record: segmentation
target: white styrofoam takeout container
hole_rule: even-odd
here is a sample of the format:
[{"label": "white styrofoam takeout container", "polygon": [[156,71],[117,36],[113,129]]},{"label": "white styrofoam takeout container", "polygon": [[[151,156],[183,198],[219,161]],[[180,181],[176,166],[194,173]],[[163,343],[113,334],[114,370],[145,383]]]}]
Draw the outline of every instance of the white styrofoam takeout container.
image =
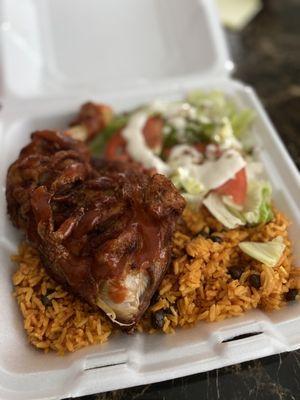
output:
[{"label": "white styrofoam takeout container", "polygon": [[[300,303],[291,304],[283,310],[267,314],[255,309],[241,317],[211,324],[201,323],[189,330],[179,330],[173,335],[136,335],[117,334],[103,346],[92,346],[63,357],[38,351],[28,344],[17,305],[12,295],[11,277],[15,267],[8,259],[18,245],[20,234],[11,225],[6,215],[5,178],[7,167],[16,158],[21,147],[28,142],[30,133],[36,129],[65,127],[82,102],[91,99],[109,103],[117,110],[127,109],[155,98],[179,98],[192,88],[219,89],[233,97],[241,106],[253,108],[258,113],[253,135],[262,150],[260,155],[273,186],[276,205],[294,221],[290,231],[294,243],[295,259],[300,264],[299,228],[300,216],[297,201],[300,197],[300,183],[299,174],[252,89],[230,78],[229,71],[231,67],[221,29],[211,0],[64,0],[1,0],[1,72],[1,86],[2,104],[0,131],[1,148],[0,249],[0,260],[2,268],[0,283],[0,399],[52,399],[89,394],[169,379],[210,370],[232,364],[300,347]],[[232,341],[226,340],[253,332],[261,334]]]}]

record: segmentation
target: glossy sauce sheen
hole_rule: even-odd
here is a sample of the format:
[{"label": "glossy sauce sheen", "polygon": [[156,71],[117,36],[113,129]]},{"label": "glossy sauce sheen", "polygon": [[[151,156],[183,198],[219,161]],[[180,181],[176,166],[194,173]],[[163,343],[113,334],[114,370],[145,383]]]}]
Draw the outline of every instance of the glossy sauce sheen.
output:
[{"label": "glossy sauce sheen", "polygon": [[135,260],[138,265],[138,268],[144,270],[151,267],[151,263],[159,258],[160,252],[160,245],[161,241],[160,236],[160,231],[158,227],[153,219],[151,220],[147,214],[140,209],[136,214],[136,219],[137,229],[139,233],[140,237],[141,243],[140,247],[135,257]]},{"label": "glossy sauce sheen", "polygon": [[[155,220],[151,219],[143,210],[138,210],[135,214],[135,216],[131,225],[137,233],[138,248],[134,256],[134,261],[130,267],[139,271],[148,269],[159,260],[160,254],[160,245],[161,241],[160,236],[160,232]],[[122,303],[126,299],[128,292],[127,288],[119,282],[113,282],[110,286],[108,293],[109,296],[112,301],[118,304]],[[121,257],[118,267],[116,268],[120,273],[121,277],[124,273],[124,261]]]},{"label": "glossy sauce sheen", "polygon": [[[133,164],[104,161],[92,162],[85,144],[73,140],[58,132],[43,131],[34,133],[31,142],[21,153],[18,159],[9,167],[6,192],[9,214],[14,224],[25,232],[28,238],[40,252],[43,263],[53,278],[94,306],[99,307],[99,300],[106,301],[102,288],[107,287],[108,294],[113,302],[127,304],[128,300],[140,296],[135,314],[115,310],[118,321],[132,325],[137,322],[149,304],[150,300],[166,269],[170,257],[172,233],[185,204],[184,200],[169,180],[160,174],[152,175]],[[149,284],[145,289],[145,278]]]},{"label": "glossy sauce sheen", "polygon": [[40,186],[39,188],[34,191],[32,197],[31,196],[31,201],[36,219],[40,220],[42,222],[48,221],[51,216],[51,212],[50,203],[51,197],[43,186]]}]

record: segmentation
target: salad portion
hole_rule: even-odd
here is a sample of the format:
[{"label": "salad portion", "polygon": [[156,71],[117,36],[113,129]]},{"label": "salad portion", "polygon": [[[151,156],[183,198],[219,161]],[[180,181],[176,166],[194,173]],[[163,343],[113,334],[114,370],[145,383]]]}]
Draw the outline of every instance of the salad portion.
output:
[{"label": "salad portion", "polygon": [[146,168],[168,176],[179,190],[191,207],[198,207],[203,204],[226,228],[231,229],[246,225],[252,226],[270,221],[272,217],[272,191],[270,183],[262,178],[262,165],[252,157],[252,148],[249,144],[247,135],[254,117],[252,110],[239,109],[235,103],[220,92],[209,92],[196,91],[189,93],[183,101],[156,101],[124,114],[114,115],[108,125],[89,145],[95,156],[102,154],[109,160],[136,162]]}]

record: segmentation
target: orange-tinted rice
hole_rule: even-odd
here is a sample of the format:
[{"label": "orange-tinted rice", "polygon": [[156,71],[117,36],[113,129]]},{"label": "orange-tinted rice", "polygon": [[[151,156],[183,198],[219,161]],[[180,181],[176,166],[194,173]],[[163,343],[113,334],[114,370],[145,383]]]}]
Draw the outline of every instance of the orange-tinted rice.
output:
[{"label": "orange-tinted rice", "polygon": [[[275,210],[273,222],[253,228],[241,228],[228,231],[204,209],[197,212],[186,209],[183,215],[185,225],[181,224],[175,234],[173,241],[173,260],[169,269],[160,286],[155,304],[151,305],[137,328],[140,331],[152,333],[158,329],[152,325],[153,315],[160,311],[163,316],[162,332],[173,333],[177,327],[189,327],[201,320],[210,322],[219,321],[229,317],[237,316],[252,308],[260,308],[267,311],[278,310],[286,304],[285,295],[291,288],[300,289],[300,269],[294,267],[292,263],[291,244],[287,234],[288,220],[280,213]],[[42,266],[38,253],[25,241],[20,247],[19,253],[12,258],[19,266],[13,277],[14,290],[24,321],[24,326],[30,342],[35,346],[46,351],[53,350],[61,354],[74,351],[91,344],[104,343],[116,329],[101,312],[96,312],[87,304],[66,291],[49,277]],[[269,241],[278,236],[282,236],[287,246],[278,266],[274,268],[266,266],[242,253],[237,244],[244,240]],[[248,278],[254,274],[259,274],[261,284],[259,288],[252,287]],[[242,268],[242,273],[239,279],[233,279],[228,271],[232,267]],[[217,243],[203,233],[211,231],[220,238]]]}]

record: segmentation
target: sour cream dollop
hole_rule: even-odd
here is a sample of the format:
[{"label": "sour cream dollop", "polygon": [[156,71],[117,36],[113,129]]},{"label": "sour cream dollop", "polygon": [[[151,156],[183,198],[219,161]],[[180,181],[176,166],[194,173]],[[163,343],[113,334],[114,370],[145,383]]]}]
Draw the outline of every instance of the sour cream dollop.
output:
[{"label": "sour cream dollop", "polygon": [[127,145],[126,147],[129,154],[134,160],[141,163],[147,168],[154,168],[160,173],[165,175],[169,175],[170,171],[170,167],[151,151],[151,149],[147,145],[143,133],[143,129],[145,125],[148,118],[148,113],[142,111],[132,115],[127,125],[122,132],[122,136],[126,139]]},{"label": "sour cream dollop", "polygon": [[234,177],[236,173],[246,166],[246,162],[239,152],[237,150],[231,149],[224,152],[221,157],[215,160],[206,160],[201,164],[194,163],[194,154],[187,152],[180,157],[175,157],[182,147],[173,149],[173,156],[170,163],[173,169],[180,168],[184,170],[185,174],[197,182],[202,183],[204,190],[208,191],[216,188],[222,185],[226,182]]}]

